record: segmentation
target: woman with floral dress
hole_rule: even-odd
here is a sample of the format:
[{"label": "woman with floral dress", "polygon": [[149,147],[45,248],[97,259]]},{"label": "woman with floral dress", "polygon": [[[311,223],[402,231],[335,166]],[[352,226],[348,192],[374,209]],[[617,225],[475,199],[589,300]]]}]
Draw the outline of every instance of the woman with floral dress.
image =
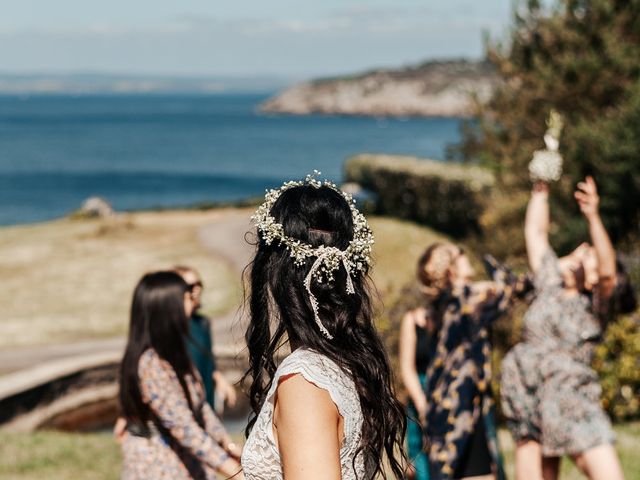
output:
[{"label": "woman with floral dress", "polygon": [[127,428],[121,439],[123,458],[122,480],[157,480],[216,479],[216,472],[238,479],[243,479],[238,460],[241,454],[206,401],[201,379],[190,362],[185,343],[192,304],[188,286],[180,276],[173,272],[159,272],[145,275],[136,287],[132,304],[129,337],[121,368],[120,389],[120,403]]},{"label": "woman with floral dress", "polygon": [[628,279],[617,264],[614,250],[598,213],[599,198],[594,180],[588,176],[585,181],[579,183],[575,196],[588,222],[592,245],[583,244],[566,257],[558,258],[549,245],[548,237],[549,225],[548,186],[538,181],[534,187],[526,214],[525,235],[530,266],[535,275],[536,297],[525,315],[523,338],[503,360],[501,386],[502,408],[516,442],[516,477],[521,480],[532,479],[554,479],[558,477],[560,456],[569,455],[590,479],[622,480],[623,475],[617,455],[613,447],[614,435],[608,417],[599,404],[601,390],[597,375],[590,366],[594,349],[600,339],[613,302],[619,312],[633,309],[635,301]]}]

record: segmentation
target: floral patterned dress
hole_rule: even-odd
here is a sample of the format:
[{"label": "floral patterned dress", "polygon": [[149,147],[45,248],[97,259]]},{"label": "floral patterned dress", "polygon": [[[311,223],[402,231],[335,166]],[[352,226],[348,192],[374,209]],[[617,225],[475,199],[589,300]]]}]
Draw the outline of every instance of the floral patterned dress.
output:
[{"label": "floral patterned dress", "polygon": [[142,398],[149,406],[157,421],[147,427],[144,433],[128,426],[128,432],[122,444],[123,460],[122,480],[161,480],[216,479],[215,468],[229,458],[228,454],[219,446],[225,437],[225,429],[206,401],[201,383],[189,374],[185,379],[191,395],[191,399],[201,418],[197,421],[189,406],[176,374],[170,364],[164,360],[153,350],[149,349],[140,358],[138,369]]},{"label": "floral patterned dress", "polygon": [[614,442],[614,435],[608,418],[600,405],[601,390],[597,375],[590,367],[594,349],[602,334],[599,319],[591,312],[602,310],[584,295],[567,296],[564,291],[556,254],[550,249],[545,253],[535,280],[536,298],[529,308],[524,318],[523,340],[508,353],[503,362],[501,386],[502,408],[507,418],[509,428],[517,441],[531,439],[541,443],[543,455],[552,457],[579,453],[593,447]]},{"label": "floral patterned dress", "polygon": [[492,370],[489,331],[491,323],[507,310],[516,294],[520,293],[520,280],[501,268],[493,272],[494,282],[492,289],[479,292],[469,287],[445,300],[447,306],[443,316],[435,355],[427,372],[428,384],[426,391],[429,406],[427,411],[425,432],[429,445],[428,449],[432,479],[443,480],[454,478],[461,463],[465,450],[469,446],[478,422],[483,422],[493,473],[499,480],[504,478],[498,447],[495,426],[495,405],[491,391]]}]

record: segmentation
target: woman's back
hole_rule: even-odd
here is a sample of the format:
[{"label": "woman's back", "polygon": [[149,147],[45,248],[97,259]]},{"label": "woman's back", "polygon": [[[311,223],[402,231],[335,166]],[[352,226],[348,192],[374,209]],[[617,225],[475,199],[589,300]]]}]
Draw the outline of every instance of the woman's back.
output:
[{"label": "woman's back", "polygon": [[264,403],[246,443],[242,459],[242,464],[245,476],[250,479],[283,479],[282,464],[273,430],[273,421],[276,392],[280,381],[289,376],[299,374],[307,381],[328,392],[339,413],[343,420],[344,435],[340,450],[340,459],[342,478],[346,480],[368,478],[373,474],[367,467],[362,454],[357,455],[361,442],[363,417],[357,390],[351,378],[334,362],[326,356],[304,348],[296,350],[281,363],[276,372]]}]

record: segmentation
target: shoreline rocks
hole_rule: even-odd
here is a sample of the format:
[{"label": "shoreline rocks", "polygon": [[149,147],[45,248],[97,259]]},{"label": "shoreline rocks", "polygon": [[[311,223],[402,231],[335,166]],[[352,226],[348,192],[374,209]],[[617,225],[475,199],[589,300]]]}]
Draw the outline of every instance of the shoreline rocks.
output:
[{"label": "shoreline rocks", "polygon": [[108,201],[100,197],[88,197],[83,203],[77,214],[82,217],[87,218],[107,218],[115,216],[115,211]]}]

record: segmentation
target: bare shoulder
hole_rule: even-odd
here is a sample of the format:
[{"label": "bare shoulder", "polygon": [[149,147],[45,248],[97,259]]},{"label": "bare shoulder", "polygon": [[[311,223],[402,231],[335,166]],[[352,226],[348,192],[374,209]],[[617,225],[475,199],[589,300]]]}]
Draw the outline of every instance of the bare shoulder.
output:
[{"label": "bare shoulder", "polygon": [[[273,428],[277,446],[281,456],[284,478],[299,480],[341,479],[340,450],[341,440],[344,436],[337,407],[327,391],[317,386],[300,373],[292,373],[280,378],[277,390],[273,420]],[[313,444],[313,448],[307,447]]]},{"label": "bare shoulder", "polygon": [[328,391],[317,386],[299,373],[295,373],[281,378],[277,390],[277,394],[276,409],[280,411],[280,418],[284,412],[287,416],[299,416],[303,418],[309,413],[313,412],[315,415],[330,416],[338,417],[338,410]]},{"label": "bare shoulder", "polygon": [[417,325],[421,327],[425,327],[427,323],[428,311],[425,307],[420,307],[407,311],[404,316],[402,322],[404,328],[413,327]]}]

